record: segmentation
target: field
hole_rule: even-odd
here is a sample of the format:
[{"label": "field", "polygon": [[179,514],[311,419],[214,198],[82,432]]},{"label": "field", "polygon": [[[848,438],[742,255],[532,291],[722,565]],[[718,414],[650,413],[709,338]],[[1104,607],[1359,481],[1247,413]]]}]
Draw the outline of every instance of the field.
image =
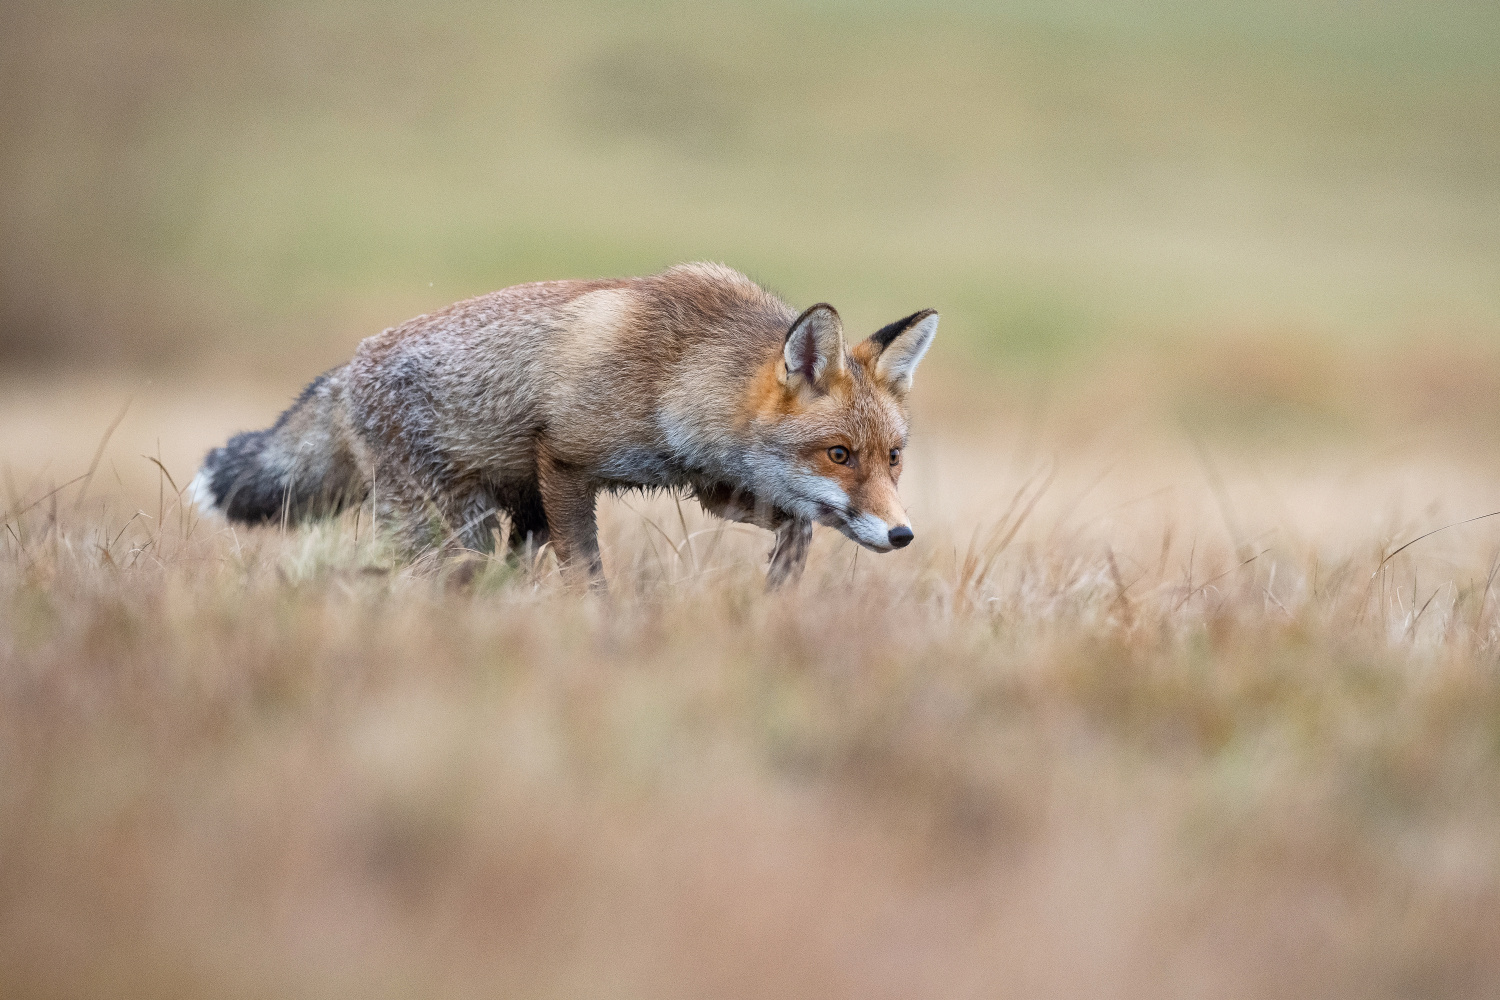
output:
[{"label": "field", "polygon": [[[0,805],[0,995],[7,997],[991,997],[1462,997],[1491,995],[1500,979],[1500,515],[1500,385],[1500,16],[1482,4],[1080,3],[675,6],[263,3],[9,5],[0,17]],[[739,265],[799,305],[827,298],[860,330],[930,304],[945,318],[917,382],[905,496],[918,537],[908,550],[876,557],[821,529],[800,586],[764,593],[765,533],[716,523],[669,497],[609,499],[600,510],[608,595],[570,592],[549,560],[397,561],[365,512],[313,527],[231,528],[184,509],[179,493],[205,450],[236,430],[266,425],[314,372],[345,359],[361,337],[457,298],[528,279],[643,272],[695,257]]]}]

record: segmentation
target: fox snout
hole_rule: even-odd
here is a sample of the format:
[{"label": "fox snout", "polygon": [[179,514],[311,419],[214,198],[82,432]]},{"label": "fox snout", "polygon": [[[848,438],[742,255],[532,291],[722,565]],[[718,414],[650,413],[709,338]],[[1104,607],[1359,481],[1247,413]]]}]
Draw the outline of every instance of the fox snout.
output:
[{"label": "fox snout", "polygon": [[[849,461],[833,461],[832,476],[808,477],[804,481],[804,491],[820,499],[817,521],[840,530],[846,537],[871,550],[882,553],[905,547],[913,541],[914,533],[896,490],[898,448],[889,449],[891,467],[856,464],[853,449],[831,448]],[[815,494],[809,485],[814,483],[818,486]],[[875,453],[884,458],[885,448]]]},{"label": "fox snout", "polygon": [[880,469],[871,471],[857,488],[851,491],[852,510],[864,512],[853,519],[851,537],[864,546],[878,552],[886,552],[905,547],[913,541],[914,533],[903,505],[898,498],[893,470]]},{"label": "fox snout", "polygon": [[850,539],[873,551],[886,552],[907,546],[914,539],[914,532],[908,524],[902,523],[893,524],[873,514],[864,513],[849,518],[836,526]]}]

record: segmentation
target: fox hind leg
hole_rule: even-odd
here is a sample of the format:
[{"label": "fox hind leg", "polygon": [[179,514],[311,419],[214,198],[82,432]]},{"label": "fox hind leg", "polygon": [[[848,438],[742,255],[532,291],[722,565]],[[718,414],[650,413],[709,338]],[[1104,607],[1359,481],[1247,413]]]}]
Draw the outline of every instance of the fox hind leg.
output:
[{"label": "fox hind leg", "polygon": [[509,518],[508,549],[512,557],[537,552],[549,539],[548,523],[538,482],[533,479],[496,488],[495,493],[500,508]]},{"label": "fox hind leg", "polygon": [[404,558],[411,559],[428,554],[444,557],[467,551],[485,552],[493,545],[494,531],[499,526],[501,509],[489,491],[481,488],[457,488],[425,489],[412,478],[387,467],[373,480],[371,492],[376,522],[389,531],[398,551]]},{"label": "fox hind leg", "polygon": [[382,469],[372,482],[371,498],[376,523],[389,533],[401,558],[410,559],[441,543],[447,531],[445,523],[435,506],[418,486],[407,477],[395,475],[391,469]]}]

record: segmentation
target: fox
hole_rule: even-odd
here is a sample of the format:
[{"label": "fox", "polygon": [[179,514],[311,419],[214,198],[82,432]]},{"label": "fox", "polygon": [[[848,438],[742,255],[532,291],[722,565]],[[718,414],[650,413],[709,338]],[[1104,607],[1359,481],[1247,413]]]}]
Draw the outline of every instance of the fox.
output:
[{"label": "fox", "polygon": [[908,440],[908,405],[914,371],[933,342],[940,316],[924,308],[879,329],[850,348],[835,307],[820,302],[799,312],[740,272],[721,264],[689,262],[647,277],[549,281],[515,285],[422,315],[361,342],[350,361],[316,377],[268,429],[239,433],[208,453],[186,492],[203,512],[245,524],[300,523],[366,504],[409,556],[432,550],[552,549],[566,578],[605,585],[595,514],[600,491],[661,490],[692,497],[711,515],[771,531],[767,589],[796,580],[804,569],[814,524],[827,525],[870,551],[885,553],[909,545],[915,536],[897,490]]}]

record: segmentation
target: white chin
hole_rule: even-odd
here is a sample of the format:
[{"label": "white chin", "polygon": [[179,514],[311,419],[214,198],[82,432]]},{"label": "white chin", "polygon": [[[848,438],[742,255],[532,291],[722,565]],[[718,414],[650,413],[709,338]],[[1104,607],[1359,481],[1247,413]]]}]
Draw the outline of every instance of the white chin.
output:
[{"label": "white chin", "polygon": [[889,540],[889,527],[881,520],[870,515],[866,515],[838,527],[849,538],[869,550],[882,553],[892,551],[894,547]]}]

